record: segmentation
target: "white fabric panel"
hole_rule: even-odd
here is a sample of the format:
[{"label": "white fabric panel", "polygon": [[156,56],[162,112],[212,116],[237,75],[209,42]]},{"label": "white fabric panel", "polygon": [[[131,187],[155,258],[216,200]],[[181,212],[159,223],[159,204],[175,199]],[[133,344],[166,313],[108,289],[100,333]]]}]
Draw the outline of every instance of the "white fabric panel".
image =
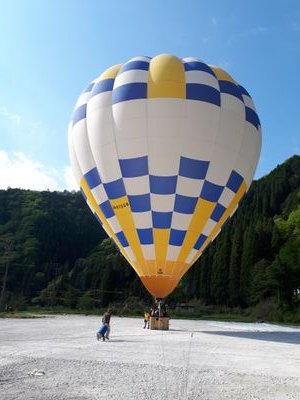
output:
[{"label": "white fabric panel", "polygon": [[193,249],[189,252],[189,253],[185,261],[185,262],[189,264],[190,263],[192,262],[194,258],[197,253],[197,250]]},{"label": "white fabric panel", "polygon": [[132,215],[134,219],[136,228],[141,229],[152,228],[153,224],[151,211],[146,211],[148,212],[142,212],[136,213],[132,212]]},{"label": "white fabric panel", "polygon": [[184,156],[189,158],[196,159],[204,161],[210,161],[214,146],[214,142],[209,139],[207,140],[201,139],[202,133],[203,132],[201,127],[198,127],[199,138],[195,137],[185,137],[183,136],[180,143],[179,148],[181,148],[181,151]]},{"label": "white fabric panel", "polygon": [[218,202],[226,208],[228,207],[235,195],[235,193],[231,190],[229,188],[225,187],[218,201]]},{"label": "white fabric panel", "polygon": [[192,145],[194,146],[203,142],[214,142],[216,134],[219,128],[219,123],[220,107],[209,103],[201,102],[194,100],[186,100],[186,124],[184,132],[188,132],[188,134],[185,133],[186,140],[192,141]]},{"label": "white fabric panel", "polygon": [[108,198],[104,188],[102,184],[99,185],[91,190],[92,193],[98,205],[106,201]]},{"label": "white fabric panel", "polygon": [[222,186],[225,186],[232,171],[234,164],[236,158],[238,153],[230,150],[226,148],[226,149],[221,146],[216,144],[214,147],[211,158],[211,161],[206,178],[209,181]]},{"label": "white fabric panel", "polygon": [[237,172],[244,178],[247,188],[248,190],[252,180],[253,176],[252,172],[252,168],[249,160],[241,153],[239,153],[235,161],[235,163],[233,169]]},{"label": "white fabric panel", "polygon": [[133,178],[123,178],[123,180],[126,190],[127,195],[139,195],[143,194],[150,193],[149,176],[147,175],[148,176],[144,176]]},{"label": "white fabric panel", "polygon": [[152,211],[168,212],[172,212],[174,208],[175,196],[175,194],[169,195],[163,195],[155,194],[151,193],[150,195],[151,207]]},{"label": "white fabric panel", "polygon": [[[144,112],[144,118],[124,118],[120,123],[120,121],[116,124],[114,124],[114,132],[117,142],[120,140],[126,140],[136,138],[146,138],[146,131],[145,126],[146,128],[145,120],[146,122],[146,116]],[[114,113],[114,120],[116,123],[116,113]]]},{"label": "white fabric panel", "polygon": [[254,168],[256,169],[256,166],[258,162],[260,155],[261,151],[262,139],[261,129],[259,126],[259,129],[255,131],[254,135],[255,145],[257,149],[256,157],[252,160],[254,164]]},{"label": "white fabric panel", "polygon": [[172,146],[170,145],[175,138],[180,138],[185,129],[184,124],[185,126],[183,119],[179,117],[173,117],[168,118],[156,117],[148,119],[148,126],[149,138],[154,139],[152,140],[159,139],[169,139],[169,148]]},{"label": "white fabric panel", "polygon": [[114,82],[114,89],[125,84],[138,82],[138,83],[142,82],[147,83],[148,79],[148,71],[142,70],[128,70],[118,74]]},{"label": "white fabric panel", "polygon": [[165,176],[173,176],[178,175],[181,150],[176,140],[172,141],[168,138],[158,138],[149,137],[148,142],[148,159],[149,173],[150,175]]},{"label": "white fabric panel", "polygon": [[119,138],[117,140],[117,150],[119,158],[120,159],[125,159],[146,156],[148,152],[148,149],[146,137],[141,137],[139,138],[125,139],[123,140]]},{"label": "white fabric panel", "polygon": [[116,216],[115,215],[110,218],[107,218],[107,221],[111,228],[115,234],[121,231],[122,230],[120,225]]},{"label": "white fabric panel", "polygon": [[193,83],[204,84],[212,87],[220,91],[218,80],[212,75],[210,73],[203,71],[193,70],[195,71],[186,71],[185,73],[186,79],[186,83]]},{"label": "white fabric panel", "polygon": [[122,178],[121,172],[118,159],[118,155],[116,150],[115,141],[99,148],[97,148],[97,167],[101,174],[101,179],[103,183],[111,182],[116,180]]},{"label": "white fabric panel", "polygon": [[225,110],[229,110],[234,112],[238,114],[239,115],[241,119],[245,120],[245,106],[243,102],[236,97],[232,95],[225,93],[221,93],[221,108]]},{"label": "white fabric panel", "polygon": [[123,248],[129,259],[133,262],[137,261],[136,260],[136,258],[131,248],[130,247],[126,247],[124,248]]},{"label": "white fabric panel", "polygon": [[175,118],[180,119],[185,117],[185,109],[186,101],[185,99],[169,98],[149,98],[147,102],[147,111],[150,123],[152,119],[158,118],[169,119]]},{"label": "white fabric panel", "polygon": [[178,258],[181,248],[181,246],[174,246],[169,244],[168,246],[166,259],[170,261],[176,261]]},{"label": "white fabric panel", "polygon": [[244,135],[239,152],[235,165],[234,169],[242,175],[246,181],[247,189],[248,190],[252,181],[253,177],[259,157],[261,148],[261,129],[257,130],[254,126],[247,121],[245,121]]},{"label": "white fabric panel", "polygon": [[166,175],[178,175],[179,159],[181,151],[180,146],[180,141],[186,128],[184,116],[185,107],[183,99],[149,99],[148,104],[148,127],[149,159],[149,164],[150,174],[163,176]]},{"label": "white fabric panel", "polygon": [[[110,91],[106,91],[93,96],[89,100],[87,104],[87,115],[95,110],[98,110],[103,108],[110,107],[111,108],[112,104],[112,92]],[[112,114],[111,110],[110,108],[109,113],[110,114]],[[99,117],[102,116],[102,114],[100,114]],[[104,119],[106,115],[103,115]]]},{"label": "white fabric panel", "polygon": [[[87,103],[87,125],[89,138],[94,159],[102,182],[109,182],[120,178],[121,174],[117,157],[112,120],[112,114],[111,107],[101,107],[101,99],[107,101],[109,97],[105,96],[101,98],[101,96],[95,96]],[[109,92],[109,96],[111,96],[111,92]]]},{"label": "white fabric panel", "polygon": [[217,133],[215,141],[219,146],[234,152],[238,152],[240,148],[242,141],[244,133],[245,122],[245,118],[244,105],[243,107],[243,111],[239,114],[228,110],[222,109],[220,119],[220,128]]},{"label": "white fabric panel", "polygon": [[115,138],[113,129],[112,118],[111,107],[108,107],[91,111],[89,107],[90,103],[89,101],[87,108],[87,124],[88,134],[95,160],[97,164],[100,162],[98,155],[98,149],[110,143],[115,142]]},{"label": "white fabric panel", "polygon": [[240,149],[240,154],[243,156],[252,164],[254,159],[256,159],[258,150],[257,146],[258,144],[256,138],[256,129],[253,125],[246,121],[245,124],[245,134],[244,134]]},{"label": "white fabric panel", "polygon": [[75,110],[82,105],[86,104],[90,96],[90,92],[85,92],[81,94],[77,100],[75,105],[74,110]]},{"label": "white fabric panel", "polygon": [[210,219],[209,218],[202,232],[201,233],[206,236],[208,237],[216,225],[217,224],[214,220]]},{"label": "white fabric panel", "polygon": [[113,106],[113,115],[114,123],[113,127],[119,158],[134,158],[143,156],[147,154],[147,129],[146,106],[145,101],[134,100],[119,103]]},{"label": "white fabric panel", "polygon": [[[132,119],[136,119],[145,120],[147,113],[147,99],[137,99],[135,100],[129,100],[120,102],[113,104],[112,108],[113,118],[115,125],[115,129],[119,131],[127,131],[124,127],[128,120]],[[137,137],[137,132],[133,132],[127,137]],[[147,133],[143,132],[143,133],[144,136]],[[139,133],[140,136],[142,133]]]},{"label": "white fabric panel", "polygon": [[179,213],[174,211],[172,217],[171,228],[181,230],[188,230],[188,228],[190,224],[192,218],[192,214],[187,214]]},{"label": "white fabric panel", "polygon": [[147,260],[154,260],[155,258],[155,249],[153,244],[148,244],[150,245],[141,245],[142,250],[144,258]]},{"label": "white fabric panel", "polygon": [[79,187],[82,176],[82,174],[81,169],[78,162],[74,148],[73,142],[72,131],[72,123],[69,124],[68,133],[68,140],[69,156],[72,169],[75,179],[78,185]]},{"label": "white fabric panel", "polygon": [[179,175],[177,179],[176,193],[184,196],[193,197],[199,197],[200,194],[203,186],[204,180],[188,178],[187,177],[183,177]]},{"label": "white fabric panel", "polygon": [[245,106],[246,106],[254,110],[255,112],[256,110],[255,106],[252,100],[249,96],[245,95],[242,95]]},{"label": "white fabric panel", "polygon": [[258,130],[251,124],[247,121],[245,124],[245,135],[248,135],[248,138],[252,138],[251,139],[253,145],[252,148],[252,152],[249,153],[248,157],[252,164],[256,166],[260,154],[261,146],[261,134],[260,129]]},{"label": "white fabric panel", "polygon": [[90,170],[95,167],[95,162],[92,154],[90,145],[87,134],[86,123],[86,119],[82,119],[73,126],[72,131],[73,143],[76,156],[77,159],[83,174],[87,173]]}]

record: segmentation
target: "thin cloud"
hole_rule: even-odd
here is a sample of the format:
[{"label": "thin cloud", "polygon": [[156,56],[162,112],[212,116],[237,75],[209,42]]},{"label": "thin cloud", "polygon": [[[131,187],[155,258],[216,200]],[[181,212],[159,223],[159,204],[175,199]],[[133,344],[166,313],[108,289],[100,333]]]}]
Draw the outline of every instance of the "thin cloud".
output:
[{"label": "thin cloud", "polygon": [[217,64],[217,66],[226,70],[227,69],[231,66],[230,65],[229,61],[225,60],[226,59],[221,59]]},{"label": "thin cloud", "polygon": [[210,21],[210,25],[214,27],[218,26],[218,19],[215,17],[211,17]]},{"label": "thin cloud", "polygon": [[299,21],[293,21],[292,23],[292,27],[293,31],[298,32],[300,31],[300,25]]},{"label": "thin cloud", "polygon": [[210,40],[210,38],[208,37],[203,37],[201,40],[202,45],[207,45]]},{"label": "thin cloud", "polygon": [[0,116],[1,116],[7,119],[11,122],[18,124],[20,124],[22,119],[22,118],[19,114],[12,112],[5,106],[1,106],[0,109]]},{"label": "thin cloud", "polygon": [[60,190],[59,184],[56,177],[58,174],[55,169],[49,170],[42,164],[39,162],[34,161],[30,159],[22,152],[14,152],[10,154],[0,149],[0,189],[6,189],[9,187],[36,190]]},{"label": "thin cloud", "polygon": [[73,190],[77,191],[78,189],[78,185],[75,180],[72,170],[70,166],[66,166],[64,169],[64,178],[65,186],[66,190],[73,191]]},{"label": "thin cloud", "polygon": [[231,36],[227,42],[228,45],[230,45],[234,42],[238,40],[243,39],[249,37],[257,36],[264,33],[268,31],[268,28],[263,26],[257,26],[259,27],[254,27],[250,29],[234,34],[236,35]]}]

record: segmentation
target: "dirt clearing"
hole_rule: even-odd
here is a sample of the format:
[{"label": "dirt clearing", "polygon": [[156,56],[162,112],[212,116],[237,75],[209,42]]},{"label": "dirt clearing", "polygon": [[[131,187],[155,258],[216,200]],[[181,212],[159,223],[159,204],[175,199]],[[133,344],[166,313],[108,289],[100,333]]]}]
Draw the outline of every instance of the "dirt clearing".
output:
[{"label": "dirt clearing", "polygon": [[170,320],[170,331],[153,331],[143,328],[143,319],[111,317],[111,340],[104,342],[96,340],[96,334],[101,318],[86,316],[57,316],[40,319],[0,319],[0,400],[96,400],[100,399],[143,400],[203,399],[208,400],[280,400],[291,399],[300,400],[300,329],[260,323],[251,324],[202,321]]}]

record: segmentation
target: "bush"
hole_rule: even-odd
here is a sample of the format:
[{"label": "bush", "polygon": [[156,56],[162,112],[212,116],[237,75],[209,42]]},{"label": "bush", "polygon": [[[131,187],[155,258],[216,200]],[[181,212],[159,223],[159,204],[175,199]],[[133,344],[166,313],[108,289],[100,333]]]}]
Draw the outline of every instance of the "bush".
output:
[{"label": "bush", "polygon": [[251,314],[255,319],[260,320],[283,322],[284,320],[284,315],[283,311],[279,306],[277,301],[278,300],[273,297],[259,302],[255,307],[253,307]]},{"label": "bush", "polygon": [[72,309],[76,309],[77,306],[80,298],[80,291],[72,287],[69,287],[64,296],[64,302],[65,306],[69,307]]},{"label": "bush", "polygon": [[145,307],[143,303],[138,297],[134,296],[129,296],[125,301],[122,309],[121,310],[121,314],[125,313],[127,315],[132,315],[143,314]]},{"label": "bush", "polygon": [[95,306],[95,300],[90,296],[89,292],[87,292],[81,297],[80,297],[78,305],[79,307],[79,309],[87,311],[93,309]]}]

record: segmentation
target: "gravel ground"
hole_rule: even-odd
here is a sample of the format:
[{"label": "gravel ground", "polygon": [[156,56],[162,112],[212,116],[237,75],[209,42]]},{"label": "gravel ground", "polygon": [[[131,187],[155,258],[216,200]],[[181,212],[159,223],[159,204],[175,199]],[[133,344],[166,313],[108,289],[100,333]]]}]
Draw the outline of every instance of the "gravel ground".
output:
[{"label": "gravel ground", "polygon": [[[86,316],[55,316],[55,317],[32,319],[0,319],[0,400],[96,400],[100,399],[143,400],[203,399],[208,400],[280,400],[291,399],[300,400],[300,329],[266,324],[227,323],[223,322],[170,320],[170,331],[154,331],[142,329],[143,319],[112,317],[111,328],[111,340],[104,342],[96,340],[95,334],[101,318]],[[42,375],[35,375],[38,371]]]}]

